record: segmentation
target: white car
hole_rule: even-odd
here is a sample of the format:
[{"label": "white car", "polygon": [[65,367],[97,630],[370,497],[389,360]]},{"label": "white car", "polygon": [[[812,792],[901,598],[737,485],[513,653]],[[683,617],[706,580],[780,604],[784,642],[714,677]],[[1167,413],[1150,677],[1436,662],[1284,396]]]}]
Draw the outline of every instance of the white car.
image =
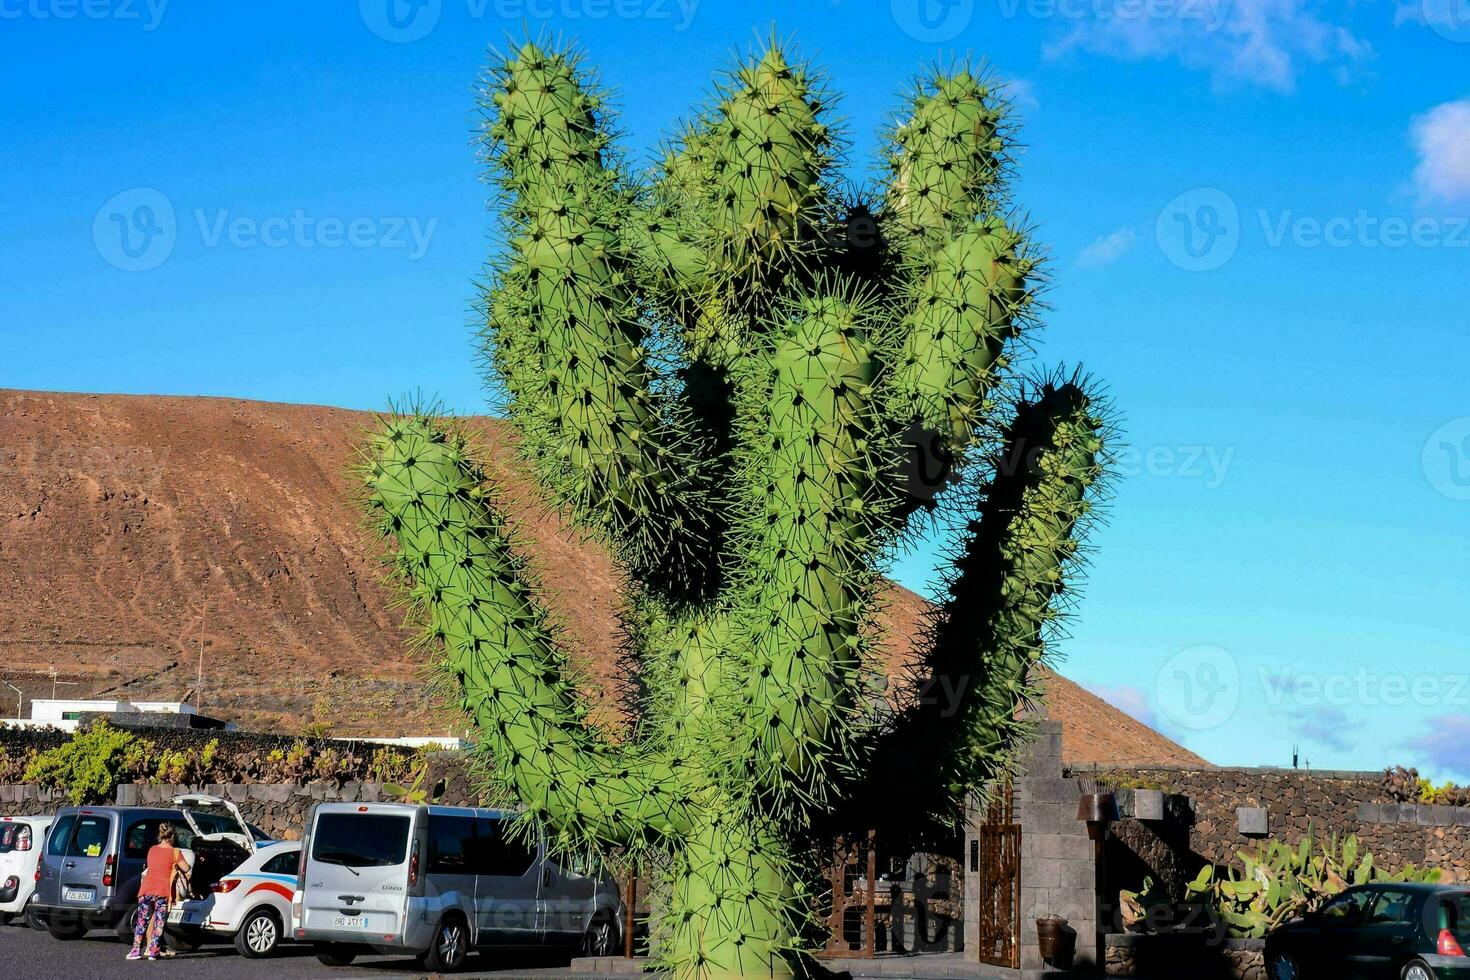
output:
[{"label": "white car", "polygon": [[182,902],[169,910],[170,932],[181,932],[201,941],[211,935],[231,939],[240,954],[248,958],[259,958],[271,955],[282,940],[288,936],[301,847],[300,842],[258,842],[255,854],[211,886],[209,897]]},{"label": "white car", "polygon": [[0,925],[7,925],[13,919],[23,914],[34,894],[38,861],[43,851],[47,831],[54,818],[39,816],[0,816]]}]

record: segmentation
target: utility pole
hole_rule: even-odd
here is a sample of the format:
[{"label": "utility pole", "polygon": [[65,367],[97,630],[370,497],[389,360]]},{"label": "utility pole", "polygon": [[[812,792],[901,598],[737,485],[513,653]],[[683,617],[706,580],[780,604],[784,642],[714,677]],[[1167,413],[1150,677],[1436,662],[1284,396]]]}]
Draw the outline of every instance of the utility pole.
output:
[{"label": "utility pole", "polygon": [[18,704],[16,716],[16,720],[21,720],[23,711],[24,695],[21,689],[5,680],[4,684],[18,695]]},{"label": "utility pole", "polygon": [[198,662],[196,676],[196,710],[202,715],[203,709],[203,703],[202,696],[203,690],[204,640],[205,626],[207,619],[208,603],[206,598],[201,619],[201,624],[198,639]]},{"label": "utility pole", "polygon": [[52,700],[56,700],[58,686],[78,686],[77,682],[68,682],[58,681],[59,673],[53,663],[48,670],[48,675],[51,679],[53,683]]}]

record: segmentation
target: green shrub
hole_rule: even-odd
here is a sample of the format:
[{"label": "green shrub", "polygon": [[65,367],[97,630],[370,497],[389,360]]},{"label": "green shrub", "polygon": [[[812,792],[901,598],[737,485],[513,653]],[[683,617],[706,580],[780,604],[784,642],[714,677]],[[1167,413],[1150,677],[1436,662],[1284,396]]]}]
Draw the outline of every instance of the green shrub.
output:
[{"label": "green shrub", "polygon": [[100,721],[80,731],[69,741],[55,748],[38,753],[30,762],[24,773],[24,780],[46,787],[61,789],[73,805],[103,802],[113,797],[117,786],[130,772],[130,766],[141,757],[140,751],[146,748],[141,739],[131,733],[116,729]]}]

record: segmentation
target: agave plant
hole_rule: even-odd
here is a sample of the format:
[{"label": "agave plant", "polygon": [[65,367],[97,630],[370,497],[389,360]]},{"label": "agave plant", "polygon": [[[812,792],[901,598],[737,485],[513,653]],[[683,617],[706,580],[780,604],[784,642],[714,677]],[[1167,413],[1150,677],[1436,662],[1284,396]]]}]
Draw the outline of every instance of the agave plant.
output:
[{"label": "agave plant", "polygon": [[[845,830],[953,824],[967,796],[1009,772],[1036,666],[1068,597],[1080,532],[1099,489],[1107,425],[1095,390],[1075,371],[1018,380],[1007,371],[1017,339],[1030,330],[1040,276],[1037,251],[1007,205],[1008,106],[980,72],[960,65],[920,79],[886,140],[887,184],[872,194],[840,192],[834,173],[842,146],[819,75],[775,41],[727,75],[649,174],[635,174],[616,150],[605,98],[573,53],[530,42],[495,60],[485,79],[483,144],[506,233],[485,285],[484,360],[547,500],[610,548],[625,576],[628,643],[640,663],[633,725],[611,734],[592,725],[495,487],[487,487],[471,441],[452,423],[418,411],[388,417],[368,448],[367,503],[433,650],[481,731],[488,781],[566,850],[657,852],[664,878],[653,953],[678,976],[783,975],[801,967],[802,933],[813,905],[812,841]],[[883,565],[910,526],[925,529],[941,495],[953,500],[957,547],[942,599],[901,697],[875,699],[874,627]],[[921,452],[948,469],[926,482],[911,461]]]},{"label": "agave plant", "polygon": [[1188,900],[1210,905],[1233,936],[1259,938],[1283,923],[1320,907],[1323,902],[1350,886],[1379,882],[1437,882],[1442,876],[1441,870],[1408,863],[1391,873],[1377,866],[1371,853],[1362,853],[1356,836],[1348,835],[1340,840],[1336,834],[1320,842],[1310,830],[1294,847],[1275,840],[1236,854],[1240,867],[1230,866],[1222,877],[1213,865],[1206,865],[1186,887]]}]

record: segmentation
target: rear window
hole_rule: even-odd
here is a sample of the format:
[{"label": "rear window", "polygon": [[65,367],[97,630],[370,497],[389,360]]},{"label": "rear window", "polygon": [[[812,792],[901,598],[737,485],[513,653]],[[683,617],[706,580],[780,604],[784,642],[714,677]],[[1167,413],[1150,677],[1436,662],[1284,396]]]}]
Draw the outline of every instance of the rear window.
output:
[{"label": "rear window", "polygon": [[0,825],[0,853],[8,853],[14,851],[28,851],[32,845],[32,831],[29,824],[21,823],[6,823]]},{"label": "rear window", "polygon": [[66,852],[68,857],[78,857],[95,858],[101,857],[108,843],[111,821],[106,815],[84,814],[79,816],[72,837],[71,845]]},{"label": "rear window", "polygon": [[[149,818],[132,824],[126,831],[124,837],[124,856],[130,859],[145,859],[149,850],[159,842],[158,833],[160,826],[167,821],[174,827],[177,836],[180,828],[187,832],[187,828],[179,820],[166,820],[162,818]],[[176,841],[177,846],[188,848],[189,844]]]},{"label": "rear window", "polygon": [[481,818],[478,823],[477,872],[482,875],[509,877],[521,877],[530,869],[536,857],[536,850],[514,834],[508,833],[504,822],[497,819]]},{"label": "rear window", "polygon": [[72,813],[59,818],[52,826],[48,839],[47,854],[53,856],[63,856],[65,852],[76,817]]},{"label": "rear window", "polygon": [[474,817],[467,817],[430,814],[428,822],[429,838],[429,851],[428,872],[436,874],[473,874],[472,867],[476,842]]},{"label": "rear window", "polygon": [[411,820],[409,816],[378,813],[323,813],[318,816],[312,844],[312,859],[319,862],[354,867],[382,867],[399,865],[406,861]]},{"label": "rear window", "polygon": [[288,875],[293,877],[297,874],[299,859],[299,851],[293,850],[278,855],[266,862],[262,868],[263,873],[269,874]]}]

